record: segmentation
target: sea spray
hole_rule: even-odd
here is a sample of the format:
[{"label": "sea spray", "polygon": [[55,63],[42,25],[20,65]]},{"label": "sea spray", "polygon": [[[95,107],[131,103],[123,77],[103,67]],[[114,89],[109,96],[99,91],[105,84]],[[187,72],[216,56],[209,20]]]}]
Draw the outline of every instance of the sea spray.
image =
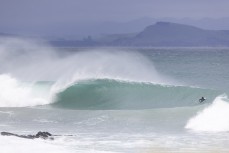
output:
[{"label": "sea spray", "polygon": [[82,80],[95,79],[111,79],[127,81],[144,82],[148,82],[162,84],[171,83],[172,81],[165,77],[159,74],[154,67],[151,61],[142,55],[138,53],[134,52],[122,52],[114,50],[110,51],[101,50],[97,49],[98,50],[93,50],[75,53],[74,55],[66,59],[66,63],[71,63],[65,68],[66,73],[61,76],[53,87],[53,91],[54,90],[60,91]]},{"label": "sea spray", "polygon": [[46,44],[42,43],[38,41],[31,40],[18,38],[1,38],[0,41],[0,74],[9,74],[14,77],[21,80],[26,81],[30,81],[51,80],[55,74],[55,72],[52,76],[52,70],[50,66],[49,66],[57,57],[56,50]]},{"label": "sea spray", "polygon": [[25,81],[55,81],[56,83],[52,90],[61,90],[75,83],[79,80],[94,79],[101,79],[105,78],[110,79],[115,79],[140,82],[148,82],[162,84],[177,84],[175,81],[158,73],[150,59],[142,54],[134,51],[111,49],[95,49],[81,50],[69,53],[68,51],[63,52],[46,44],[35,41],[15,38],[8,38],[6,39],[0,39],[0,74],[9,74],[18,79]]},{"label": "sea spray", "polygon": [[185,128],[197,131],[216,132],[229,131],[229,106],[228,99],[226,95],[222,95],[217,97],[216,97],[212,104],[197,114],[197,115],[190,119],[185,127]]},{"label": "sea spray", "polygon": [[[16,107],[21,106],[30,106],[53,103],[57,101],[57,94],[63,91],[82,80],[97,79],[111,79],[123,81],[146,82],[160,84],[173,84],[174,82],[158,73],[154,67],[153,62],[143,55],[136,52],[120,51],[113,49],[93,49],[75,52],[70,54],[56,51],[58,50],[40,43],[16,38],[9,38],[7,39],[1,39],[0,44],[0,63],[1,61],[0,73],[4,76],[11,75],[5,80],[14,80],[13,84],[6,85],[8,90],[12,95],[10,96],[6,94],[1,96],[4,97],[3,103],[8,103],[1,106],[12,106]],[[27,82],[27,84],[32,84],[41,81],[51,81],[55,82],[47,92],[48,98],[42,98],[39,96],[34,96],[33,86],[23,86],[18,82]],[[16,98],[21,102],[15,102]]]}]

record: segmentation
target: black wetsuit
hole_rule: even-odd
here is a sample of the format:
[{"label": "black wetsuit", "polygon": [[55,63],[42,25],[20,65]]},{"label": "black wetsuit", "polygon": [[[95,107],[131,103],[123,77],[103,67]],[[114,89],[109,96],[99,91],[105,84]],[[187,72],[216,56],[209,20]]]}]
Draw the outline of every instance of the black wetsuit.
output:
[{"label": "black wetsuit", "polygon": [[203,96],[200,100],[199,98],[199,101],[200,103],[206,100]]}]

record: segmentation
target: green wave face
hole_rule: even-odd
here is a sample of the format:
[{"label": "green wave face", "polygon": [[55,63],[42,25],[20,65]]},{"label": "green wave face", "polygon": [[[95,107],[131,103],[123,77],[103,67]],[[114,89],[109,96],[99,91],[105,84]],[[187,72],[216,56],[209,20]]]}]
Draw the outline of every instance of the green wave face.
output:
[{"label": "green wave face", "polygon": [[147,83],[127,82],[114,80],[104,79],[99,79],[95,80],[89,80],[81,81],[69,87],[60,93],[57,94],[57,100],[52,104],[54,107],[58,107],[70,109],[94,109],[103,110],[103,109],[114,110],[130,109],[136,110],[141,109],[164,108],[177,107],[194,106],[199,104],[198,99],[203,96],[207,98],[207,102],[212,102],[216,96],[220,94],[220,92],[215,90],[205,89],[183,86],[170,86],[156,85],[151,83]]}]

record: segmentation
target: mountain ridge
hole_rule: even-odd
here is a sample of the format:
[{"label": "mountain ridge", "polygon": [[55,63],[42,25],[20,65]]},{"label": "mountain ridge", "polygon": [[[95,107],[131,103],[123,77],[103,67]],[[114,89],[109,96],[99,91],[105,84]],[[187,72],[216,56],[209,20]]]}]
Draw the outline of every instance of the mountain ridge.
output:
[{"label": "mountain ridge", "polygon": [[[208,30],[196,27],[196,26],[170,22],[156,22],[156,23],[145,27],[144,29],[139,32],[135,33],[130,33],[118,34],[106,35],[100,38],[93,38],[89,36],[81,40],[71,39],[46,39],[47,42],[54,46],[59,47],[102,47],[100,46],[121,47],[229,47],[229,30]],[[0,33],[0,36],[5,37],[15,36],[17,35],[8,34],[4,33]]]},{"label": "mountain ridge", "polygon": [[116,40],[114,44],[116,45],[133,46],[187,46],[229,46],[229,30],[207,30],[203,29],[193,26],[188,25],[169,22],[157,22],[156,24],[147,26],[144,30],[138,33],[135,37],[128,39],[123,39],[121,38]]}]

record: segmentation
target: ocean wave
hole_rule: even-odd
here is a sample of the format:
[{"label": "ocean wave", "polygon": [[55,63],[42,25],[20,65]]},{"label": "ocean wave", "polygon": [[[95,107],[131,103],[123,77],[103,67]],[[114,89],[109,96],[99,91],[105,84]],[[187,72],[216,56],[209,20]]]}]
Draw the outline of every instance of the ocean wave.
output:
[{"label": "ocean wave", "polygon": [[194,106],[199,104],[198,100],[202,95],[208,98],[207,102],[211,102],[219,93],[219,91],[208,89],[198,88],[186,86],[179,86],[167,85],[155,84],[148,82],[144,82],[124,81],[109,79],[91,79],[89,80],[83,80],[76,83],[70,86],[56,95],[55,103],[53,103],[53,106],[57,107],[73,109],[136,109],[141,109],[164,108],[177,107]]},{"label": "ocean wave", "polygon": [[133,109],[137,110],[141,109],[164,108],[191,106],[199,105],[198,99],[202,96],[208,97],[208,102],[211,102],[220,92],[215,90],[184,86],[176,86],[172,85],[156,84],[149,82],[140,82],[115,79],[106,79],[108,78],[78,80],[78,81],[60,90],[53,92],[52,88],[56,84],[53,82],[40,82],[32,83],[22,82],[8,75],[0,75],[0,88],[2,92],[0,94],[0,107],[23,107],[45,105],[50,105],[54,107],[73,109],[107,109],[111,110],[124,109]]}]

